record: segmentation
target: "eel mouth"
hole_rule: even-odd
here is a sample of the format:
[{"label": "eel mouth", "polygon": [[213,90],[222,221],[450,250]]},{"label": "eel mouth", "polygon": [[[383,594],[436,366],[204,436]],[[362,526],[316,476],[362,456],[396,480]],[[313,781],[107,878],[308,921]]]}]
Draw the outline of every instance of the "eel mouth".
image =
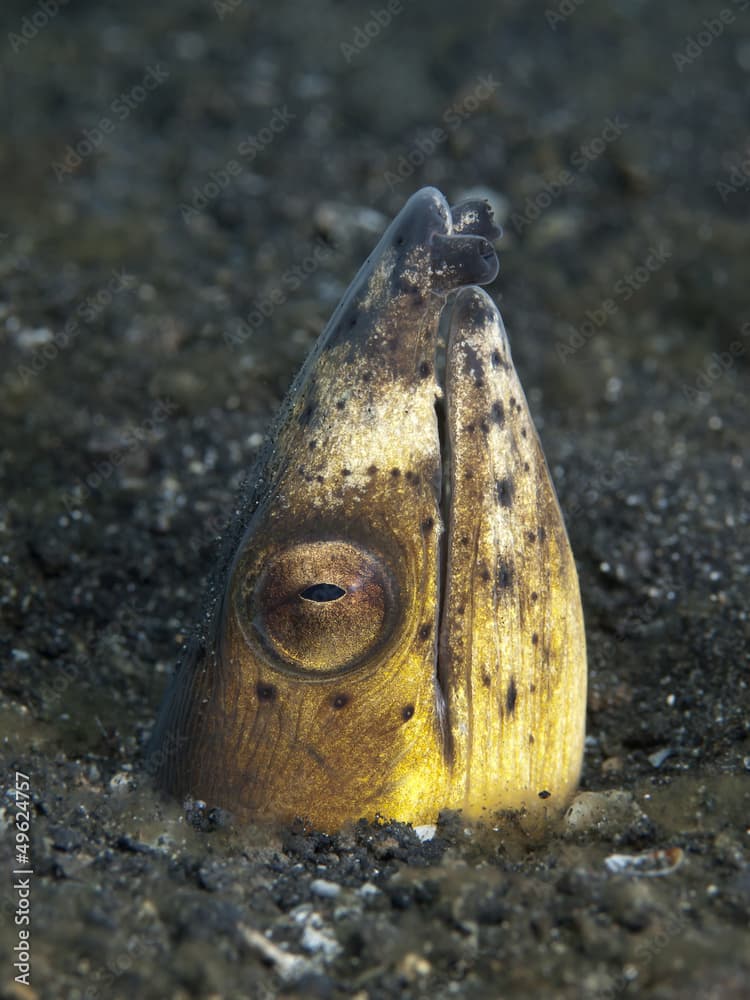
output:
[{"label": "eel mouth", "polygon": [[[440,467],[438,507],[443,528],[438,555],[438,605],[436,617],[435,669],[437,684],[446,708],[447,678],[450,668],[445,619],[447,614],[450,580],[450,561],[454,484],[461,471],[455,467],[448,416],[448,396],[449,370],[448,345],[452,330],[453,307],[460,289],[456,289],[448,297],[440,315],[435,344],[436,397],[434,406],[440,457]],[[438,254],[465,256],[469,248],[476,250],[481,245],[472,284],[488,284],[494,280],[499,270],[499,263],[492,241],[501,237],[501,229],[495,224],[490,203],[480,200],[469,200],[450,208],[452,227],[451,236],[433,237],[433,261]],[[444,758],[450,763],[454,757],[449,725],[443,725]]]},{"label": "eel mouth", "polygon": [[[466,255],[469,247],[479,250],[478,259],[474,263],[477,272],[472,275],[472,284],[483,285],[491,283],[499,272],[499,262],[492,241],[500,238],[503,230],[495,223],[490,203],[480,199],[469,199],[450,208],[452,230],[449,236],[434,236],[432,242],[433,263],[442,255],[444,265],[444,256]],[[441,473],[439,507],[446,533],[449,523],[452,476],[452,456],[448,426],[446,389],[448,372],[447,350],[454,302],[458,293],[458,288],[448,298],[441,312],[436,339],[435,371],[438,388],[435,407],[441,464]],[[445,581],[444,572],[440,580]],[[443,552],[448,548],[444,543]]]}]

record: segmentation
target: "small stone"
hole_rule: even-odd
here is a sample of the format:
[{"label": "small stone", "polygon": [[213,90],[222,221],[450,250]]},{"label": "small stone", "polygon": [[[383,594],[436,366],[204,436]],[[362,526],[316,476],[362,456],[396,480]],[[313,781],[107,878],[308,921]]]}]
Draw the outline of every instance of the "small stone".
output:
[{"label": "small stone", "polygon": [[648,759],[654,768],[659,768],[673,752],[671,748],[667,747],[653,753],[648,756]]},{"label": "small stone", "polygon": [[342,947],[332,929],[325,922],[321,914],[315,911],[310,911],[308,907],[303,905],[296,910],[293,915],[296,921],[303,924],[301,943],[304,950],[313,955],[320,953],[326,961],[332,961],[342,952]]},{"label": "small stone", "polygon": [[75,850],[80,846],[81,838],[77,832],[67,827],[50,828],[50,833],[52,841],[52,846],[57,850],[67,852]]},{"label": "small stone", "polygon": [[434,839],[436,832],[436,825],[432,824],[426,824],[422,825],[414,826],[414,832],[418,839],[423,843]]},{"label": "small stone", "polygon": [[610,838],[619,834],[644,817],[644,814],[629,792],[618,790],[601,792],[582,792],[577,795],[564,816],[565,834],[569,836],[595,832],[605,838]]},{"label": "small stone", "polygon": [[122,793],[132,790],[132,775],[129,774],[123,771],[118,771],[113,775],[108,784],[109,789],[114,792]]},{"label": "small stone", "polygon": [[638,880],[610,882],[603,890],[603,901],[605,909],[615,922],[632,931],[642,931],[647,927],[656,909],[656,905],[653,890],[649,883]]},{"label": "small stone", "polygon": [[361,885],[357,891],[357,894],[366,901],[370,901],[376,899],[382,894],[382,890],[371,882],[366,882]]},{"label": "small stone", "polygon": [[414,952],[408,952],[401,958],[396,967],[396,971],[401,978],[407,982],[411,983],[419,979],[424,978],[429,975],[432,969],[431,963],[422,955]]},{"label": "small stone", "polygon": [[324,879],[314,879],[310,885],[310,890],[312,894],[321,898],[335,898],[341,893],[341,885]]}]

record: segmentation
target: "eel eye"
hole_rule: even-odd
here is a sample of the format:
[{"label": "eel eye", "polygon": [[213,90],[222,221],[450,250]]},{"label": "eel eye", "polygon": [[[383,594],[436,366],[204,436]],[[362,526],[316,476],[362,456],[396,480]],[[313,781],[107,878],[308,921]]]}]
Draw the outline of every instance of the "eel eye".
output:
[{"label": "eel eye", "polygon": [[396,607],[397,586],[382,557],[350,542],[328,540],[301,544],[273,554],[253,584],[249,580],[245,603],[247,617],[261,643],[280,660],[280,668],[314,673],[320,676],[342,672],[357,667],[366,655],[379,647],[391,633]]},{"label": "eel eye", "polygon": [[326,583],[318,583],[306,588],[300,593],[300,597],[305,600],[320,602],[327,602],[339,600],[347,594],[346,590],[334,584]]}]

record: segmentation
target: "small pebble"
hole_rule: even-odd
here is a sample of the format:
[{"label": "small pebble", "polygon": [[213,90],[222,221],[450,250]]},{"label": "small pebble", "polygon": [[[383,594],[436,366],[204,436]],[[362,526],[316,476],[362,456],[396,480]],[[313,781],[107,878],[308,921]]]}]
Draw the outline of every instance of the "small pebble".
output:
[{"label": "small pebble", "polygon": [[314,879],[310,885],[310,890],[313,895],[323,898],[335,898],[341,893],[341,885],[324,879]]}]

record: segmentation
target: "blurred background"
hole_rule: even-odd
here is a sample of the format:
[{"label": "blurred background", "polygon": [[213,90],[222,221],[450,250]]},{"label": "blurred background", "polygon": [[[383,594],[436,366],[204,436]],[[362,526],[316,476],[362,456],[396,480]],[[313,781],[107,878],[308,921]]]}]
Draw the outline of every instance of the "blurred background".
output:
[{"label": "blurred background", "polygon": [[[119,806],[96,826],[72,790],[131,787],[164,685],[200,607],[200,593],[239,483],[249,470],[270,418],[345,288],[388,222],[415,189],[433,183],[453,202],[476,192],[490,199],[503,229],[500,275],[490,290],[499,303],[563,506],[579,567],[590,645],[591,687],[585,787],[618,788],[691,774],[706,780],[719,815],[738,807],[736,778],[748,768],[747,596],[750,109],[750,4],[745,0],[674,5],[625,0],[303,3],[296,0],[173,0],[161,4],[6,0],[0,19],[0,477],[2,481],[2,712],[6,765],[31,768],[50,824],[75,832],[68,851],[48,837],[39,847],[50,877],[42,926],[49,969],[68,963],[64,988],[74,990],[80,946],[63,961],[55,878],[81,873],[75,858],[125,834]],[[711,942],[738,949],[722,910]],[[84,905],[66,903],[75,939]],[[746,885],[736,912],[747,913]]]}]

